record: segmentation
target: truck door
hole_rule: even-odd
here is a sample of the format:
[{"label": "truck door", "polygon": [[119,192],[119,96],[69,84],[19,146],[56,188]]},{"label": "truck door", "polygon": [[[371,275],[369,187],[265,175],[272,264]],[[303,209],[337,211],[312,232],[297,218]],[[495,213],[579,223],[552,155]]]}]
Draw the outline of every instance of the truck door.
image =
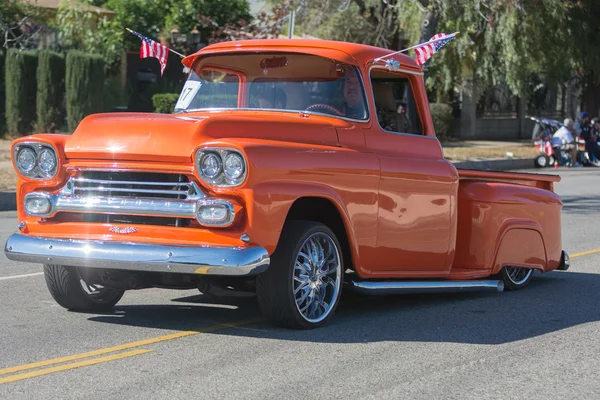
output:
[{"label": "truck door", "polygon": [[456,239],[456,198],[458,183],[458,174],[454,166],[444,159],[441,146],[423,115],[429,116],[429,110],[424,110],[428,105],[420,76],[409,72],[394,72],[373,68],[370,72],[370,80],[377,114],[371,116],[372,125],[365,133],[366,146],[377,155],[380,161],[381,174],[378,193],[379,201],[376,249],[377,269],[373,269],[373,275],[426,277],[431,276],[443,276],[449,272]]}]

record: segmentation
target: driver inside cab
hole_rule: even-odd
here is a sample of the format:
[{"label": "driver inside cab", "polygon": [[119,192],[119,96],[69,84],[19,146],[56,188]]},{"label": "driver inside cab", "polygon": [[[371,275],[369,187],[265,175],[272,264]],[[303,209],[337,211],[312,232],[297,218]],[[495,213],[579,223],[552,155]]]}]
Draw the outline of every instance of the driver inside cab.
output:
[{"label": "driver inside cab", "polygon": [[346,103],[345,107],[342,111],[347,118],[358,119],[363,119],[365,116],[365,110],[366,108],[363,95],[362,87],[359,76],[357,75],[356,70],[352,67],[346,74],[343,79],[343,93]]},{"label": "driver inside cab", "polygon": [[281,88],[274,87],[259,91],[258,97],[259,107],[263,109],[285,109],[287,101],[287,97],[285,92]]}]

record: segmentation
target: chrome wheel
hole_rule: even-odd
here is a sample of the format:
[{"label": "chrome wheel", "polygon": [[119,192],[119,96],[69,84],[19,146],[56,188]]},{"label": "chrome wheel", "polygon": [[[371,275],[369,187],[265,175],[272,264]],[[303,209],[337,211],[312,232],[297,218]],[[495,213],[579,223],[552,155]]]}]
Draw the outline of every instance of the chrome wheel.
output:
[{"label": "chrome wheel", "polygon": [[507,277],[514,285],[519,286],[524,284],[528,280],[531,275],[533,271],[532,269],[521,268],[517,267],[505,267]]},{"label": "chrome wheel", "polygon": [[82,287],[82,288],[87,295],[94,296],[100,294],[100,293],[103,288],[103,286],[94,284],[88,284],[82,279],[80,279],[80,283]]},{"label": "chrome wheel", "polygon": [[82,277],[78,268],[77,270],[77,275],[79,278],[79,282],[83,291],[93,300],[102,296],[104,292],[110,291],[103,286],[96,284],[88,284]]},{"label": "chrome wheel", "polygon": [[331,312],[337,299],[341,284],[341,278],[342,274],[339,251],[333,239],[327,233],[319,232],[308,237],[303,243],[295,261],[293,272],[293,290],[296,307],[304,319],[311,323],[317,323],[325,319]]}]

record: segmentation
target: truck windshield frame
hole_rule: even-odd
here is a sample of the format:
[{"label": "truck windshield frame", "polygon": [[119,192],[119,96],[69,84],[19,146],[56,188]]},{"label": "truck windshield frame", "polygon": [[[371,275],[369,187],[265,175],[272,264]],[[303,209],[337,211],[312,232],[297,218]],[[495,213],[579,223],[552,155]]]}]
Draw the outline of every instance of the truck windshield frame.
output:
[{"label": "truck windshield frame", "polygon": [[225,53],[198,58],[191,69],[173,113],[187,113],[199,111],[229,110],[276,111],[324,115],[351,121],[366,122],[370,120],[369,104],[364,82],[361,72],[357,66],[318,56],[299,53],[262,52],[258,53]]}]

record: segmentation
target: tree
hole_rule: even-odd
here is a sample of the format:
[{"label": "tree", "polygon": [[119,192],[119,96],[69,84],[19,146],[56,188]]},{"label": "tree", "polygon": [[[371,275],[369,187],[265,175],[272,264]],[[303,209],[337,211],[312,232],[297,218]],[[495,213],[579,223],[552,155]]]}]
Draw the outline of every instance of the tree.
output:
[{"label": "tree", "polygon": [[[314,32],[322,38],[341,40],[370,44],[395,50],[426,41],[439,32],[462,32],[458,37],[424,65],[428,89],[437,91],[443,97],[461,84],[465,74],[475,76],[476,83],[481,87],[505,82],[514,94],[520,94],[527,89],[529,81],[535,76],[549,85],[557,84],[568,79],[573,68],[569,56],[565,56],[567,48],[577,47],[575,40],[590,42],[582,32],[578,40],[569,35],[569,24],[573,24],[582,29],[588,25],[587,34],[591,36],[599,18],[589,11],[594,0],[586,0],[589,9],[581,9],[578,2],[563,0],[326,0],[319,2],[299,2],[300,28],[305,32]],[[572,14],[575,9],[583,10],[589,23],[579,26]]]},{"label": "tree", "polygon": [[457,1],[451,3],[442,9],[438,31],[458,31],[462,32],[453,42],[433,57],[428,63],[432,72],[428,81],[428,88],[441,85],[448,91],[461,84],[463,77],[473,75],[478,89],[503,83],[516,95],[524,94],[533,76],[538,76],[548,87],[567,80],[573,70],[569,58],[565,56],[564,50],[569,47],[571,39],[566,35],[567,11],[562,0],[489,0],[477,2]]},{"label": "tree", "polygon": [[159,40],[159,36],[164,33],[168,36],[168,28],[165,21],[172,9],[172,4],[171,0],[110,0],[102,2],[98,0],[93,4],[113,11],[117,14],[114,19],[115,25],[114,36],[120,35],[122,45],[125,50],[137,50],[140,46],[140,39],[135,36],[125,32],[125,28],[129,28],[155,40]]},{"label": "tree", "polygon": [[123,28],[119,20],[109,18],[82,8],[77,6],[78,0],[62,0],[57,13],[57,19],[56,23],[63,46],[69,49],[78,49],[83,50],[89,53],[98,54],[104,57],[109,67],[116,68],[120,59],[121,54],[124,48],[123,43]]},{"label": "tree", "polygon": [[361,43],[397,50],[406,43],[406,36],[414,36],[415,31],[418,35],[418,27],[421,19],[416,5],[411,0],[324,0],[319,2],[299,1],[291,2],[290,6],[297,9],[297,26],[300,31],[323,38]]},{"label": "tree", "polygon": [[577,2],[569,2],[570,8],[568,23],[566,29],[572,38],[569,47],[565,49],[566,54],[572,58],[577,78],[583,90],[580,107],[595,116],[600,116],[600,5],[597,0],[582,0]]},{"label": "tree", "polygon": [[254,39],[269,39],[278,38],[281,33],[284,22],[287,18],[289,7],[289,3],[283,3],[273,6],[270,13],[263,12],[259,13],[255,20],[251,22],[241,19],[237,22],[220,25],[209,16],[201,15],[199,19],[203,27],[210,30],[210,35],[209,44],[226,41]]},{"label": "tree", "polygon": [[[227,2],[216,0],[197,1],[193,0],[63,0],[58,15],[58,24],[62,38],[68,48],[80,49],[101,54],[106,58],[109,65],[116,67],[123,51],[137,51],[140,46],[140,39],[126,32],[124,28],[130,28],[156,41],[169,40],[171,29],[177,28],[181,33],[188,33],[197,27],[204,42],[208,41],[215,27],[203,25],[202,16],[207,15],[218,26],[229,26],[239,21],[251,21],[247,0],[231,0]],[[113,19],[108,19],[72,6],[76,2],[82,2],[114,11],[116,15]],[[197,49],[182,43],[169,43],[170,48],[185,53],[191,53]]]},{"label": "tree", "polygon": [[17,0],[3,0],[0,3],[0,24],[1,46],[5,48],[13,47],[20,49],[26,49],[34,46],[36,37],[41,28],[41,24],[45,21],[45,17],[42,11],[38,8],[26,3],[23,3]]}]

